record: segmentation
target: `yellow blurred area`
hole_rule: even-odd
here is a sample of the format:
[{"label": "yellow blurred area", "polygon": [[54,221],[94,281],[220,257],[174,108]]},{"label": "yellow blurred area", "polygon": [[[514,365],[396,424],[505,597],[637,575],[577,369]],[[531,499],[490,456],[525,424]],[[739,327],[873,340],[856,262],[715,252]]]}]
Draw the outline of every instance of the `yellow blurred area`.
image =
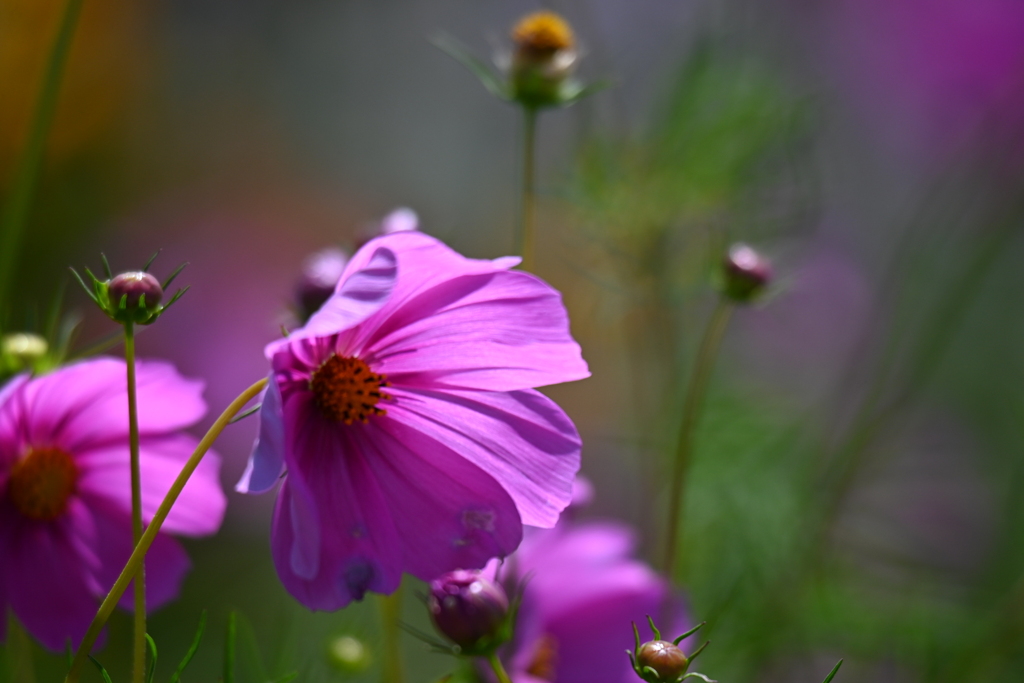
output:
[{"label": "yellow blurred area", "polygon": [[[65,158],[112,128],[121,116],[143,70],[145,47],[142,31],[147,4],[123,0],[86,0],[82,10],[66,68],[56,115],[48,146],[48,157]],[[0,112],[0,183],[6,186],[11,177],[13,166],[24,145],[34,107],[65,0],[0,0],[0,82],[2,89]]]}]

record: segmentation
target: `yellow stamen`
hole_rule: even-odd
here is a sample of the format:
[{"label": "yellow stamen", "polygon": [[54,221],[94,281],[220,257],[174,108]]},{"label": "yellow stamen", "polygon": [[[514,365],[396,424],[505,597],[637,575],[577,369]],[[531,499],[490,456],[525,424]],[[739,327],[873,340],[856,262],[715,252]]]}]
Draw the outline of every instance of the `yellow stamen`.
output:
[{"label": "yellow stamen", "polygon": [[53,520],[65,512],[69,498],[74,493],[78,476],[78,469],[70,455],[63,451],[55,448],[30,449],[27,454],[17,461],[11,469],[7,482],[7,493],[14,507],[24,516],[34,520],[45,521]]},{"label": "yellow stamen", "polygon": [[544,634],[538,641],[533,659],[526,672],[536,678],[548,681],[554,681],[557,670],[558,650],[558,641],[550,634]]},{"label": "yellow stamen", "polygon": [[571,28],[567,21],[557,14],[549,11],[540,11],[528,15],[521,19],[514,27],[512,33],[512,38],[519,50],[533,53],[552,54],[558,51],[570,49],[574,47],[574,36]]},{"label": "yellow stamen", "polygon": [[388,385],[384,375],[373,373],[365,362],[358,358],[332,355],[314,372],[309,382],[310,390],[314,393],[316,402],[323,414],[333,420],[349,424],[356,420],[366,423],[370,415],[384,415],[386,411],[376,406],[379,401],[392,398],[380,389]]}]

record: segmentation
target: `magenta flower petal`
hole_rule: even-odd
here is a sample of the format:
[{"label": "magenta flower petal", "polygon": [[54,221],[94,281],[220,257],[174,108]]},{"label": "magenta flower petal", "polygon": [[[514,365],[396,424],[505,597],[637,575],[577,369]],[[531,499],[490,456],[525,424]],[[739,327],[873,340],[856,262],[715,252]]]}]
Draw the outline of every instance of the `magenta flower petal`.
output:
[{"label": "magenta flower petal", "polygon": [[[326,593],[318,598],[336,606],[308,605],[316,609],[334,609],[352,599],[360,599],[367,590],[394,590],[401,574],[390,569],[402,563],[395,541],[397,535],[383,492],[367,469],[366,458],[352,443],[351,434],[337,429],[326,419],[315,415],[302,431],[292,435],[293,458],[289,458],[288,495],[279,502],[275,518],[289,519],[292,536],[274,556],[287,559],[288,571],[298,579],[308,583],[311,594],[317,594],[326,576]],[[286,419],[309,413],[311,398],[298,394],[285,404]],[[274,538],[275,545],[283,539]]]},{"label": "magenta flower petal", "polygon": [[[107,590],[113,585],[129,558],[134,546],[132,541],[131,518],[120,511],[106,511],[100,506],[92,506],[92,521],[95,527],[94,546],[99,565],[95,575],[100,586]],[[152,611],[168,603],[178,596],[182,582],[191,564],[182,546],[170,536],[159,534],[147,553],[145,562],[146,580],[146,611]],[[119,606],[129,611],[133,610],[133,595],[130,589],[121,598]]]},{"label": "magenta flower petal", "polygon": [[[201,536],[215,533],[220,526],[226,507],[226,498],[219,484],[220,458],[215,452],[208,452],[192,475],[162,526],[165,532],[189,536]],[[140,464],[143,499],[143,519],[148,523],[198,443],[194,438],[181,434],[161,437],[142,438],[140,445]],[[83,494],[104,500],[127,514],[131,513],[131,490],[130,471],[125,466],[127,447],[123,444],[93,448],[82,452],[78,459],[84,470],[78,482],[79,489]]]},{"label": "magenta flower petal", "polygon": [[482,567],[491,557],[507,555],[520,543],[523,522],[552,526],[569,501],[580,452],[579,436],[566,414],[532,387],[587,376],[587,367],[569,333],[568,319],[557,292],[532,275],[508,272],[519,259],[477,260],[464,258],[435,239],[413,230],[374,238],[351,258],[333,296],[309,325],[266,347],[278,396],[268,391],[261,410],[261,435],[238,490],[267,490],[287,470],[275,510],[272,545],[275,565],[287,590],[312,609],[338,609],[368,591],[391,592],[405,571],[424,579],[458,568]]},{"label": "magenta flower petal", "polygon": [[511,392],[435,391],[396,388],[392,390],[397,402],[389,409],[395,418],[427,436],[436,444],[444,444],[500,481],[516,503],[524,524],[542,527],[554,526],[561,512],[571,502],[573,481],[580,464],[581,440],[572,422],[556,404],[538,391],[532,390]]},{"label": "magenta flower petal", "polygon": [[390,249],[380,248],[373,251],[372,255],[355,270],[347,267],[334,295],[312,316],[304,327],[290,334],[288,340],[280,340],[267,346],[268,357],[288,341],[330,333],[335,330],[349,328],[361,322],[374,313],[384,304],[393,289],[397,272],[395,255]]},{"label": "magenta flower petal", "polygon": [[[62,368],[36,379],[18,378],[0,390],[0,612],[9,605],[27,629],[49,649],[62,650],[69,639],[77,644],[132,550],[126,375],[124,362],[100,357]],[[201,382],[184,379],[167,363],[142,362],[138,367],[144,519],[149,520],[196,444],[196,439],[175,432],[202,417]],[[208,455],[183,492],[163,529],[191,535],[214,533],[222,520],[225,499],[218,482],[219,458]],[[168,536],[158,535],[147,559],[149,604],[155,607],[176,596],[189,562],[180,546]]]},{"label": "magenta flower petal", "polygon": [[428,580],[447,570],[453,562],[462,568],[481,568],[492,558],[505,556],[517,548],[522,538],[522,525],[516,504],[506,490],[490,475],[457,452],[396,420],[384,418],[380,425],[369,423],[364,430],[356,431],[355,444],[365,455],[373,476],[389,497],[389,512],[393,519],[403,553],[405,570],[418,578]]},{"label": "magenta flower petal", "polygon": [[520,549],[500,570],[503,580],[520,583],[527,576],[518,618],[515,638],[501,655],[514,683],[529,683],[537,679],[530,672],[544,671],[544,679],[572,683],[633,683],[637,679],[623,651],[634,646],[630,621],[642,626],[648,613],[657,618],[668,610],[668,623],[663,624],[665,632],[675,634],[684,629],[686,618],[679,602],[673,599],[669,585],[650,568],[633,557],[635,541],[632,531],[623,525],[612,523],[562,524],[551,530],[536,530],[528,534]]},{"label": "magenta flower petal", "polygon": [[260,415],[259,430],[252,454],[240,480],[236,486],[236,491],[243,493],[262,493],[270,490],[279,480],[285,471],[284,452],[285,427],[280,392],[276,382],[271,381],[263,394]]},{"label": "magenta flower petal", "polygon": [[[31,415],[28,439],[33,442],[47,440],[68,450],[75,451],[124,437],[128,432],[126,371],[123,361],[107,358],[98,358],[86,363],[79,363],[30,381],[20,397],[21,408]],[[183,428],[198,421],[206,411],[206,405],[202,398],[203,382],[182,378],[171,364],[157,361],[140,361],[137,365],[137,380],[140,435],[159,434]]]},{"label": "magenta flower petal", "polygon": [[570,335],[567,315],[558,292],[532,275],[520,272],[496,272],[488,274],[463,276],[437,285],[409,300],[393,313],[391,319],[368,340],[373,349],[374,367],[397,384],[507,391],[581,379],[589,376],[588,369],[580,354],[580,348]]},{"label": "magenta flower petal", "polygon": [[[394,569],[396,562],[387,556],[395,548],[385,547],[378,540],[369,538],[370,532],[380,535],[379,528],[391,520],[364,520],[350,513],[359,503],[354,500],[346,519],[328,520],[322,530],[333,535],[322,549],[320,535],[315,538],[315,546],[310,549],[309,533],[320,533],[320,524],[308,525],[311,515],[316,515],[313,501],[305,498],[308,493],[295,493],[298,477],[289,476],[281,487],[275,510],[272,541],[272,549],[276,568],[283,584],[302,603],[314,610],[336,610],[361,597],[368,591],[391,593],[399,586],[400,574]],[[344,535],[336,535],[339,526],[349,526]],[[394,536],[385,534],[385,541]],[[308,556],[312,549],[314,557]],[[373,524],[372,531],[367,521]]]},{"label": "magenta flower petal", "polygon": [[[460,277],[507,271],[519,263],[519,257],[505,257],[493,260],[467,259],[436,239],[418,231],[408,231],[395,233],[374,239],[353,256],[339,285],[352,273],[358,272],[371,258],[377,248],[385,247],[394,253],[397,260],[398,274],[393,290],[384,305],[361,326],[355,344],[365,347],[368,339],[390,320],[392,315],[412,299],[438,285]],[[380,334],[388,332],[385,328]]]},{"label": "magenta flower petal", "polygon": [[47,648],[54,651],[63,651],[69,638],[76,647],[92,620],[98,605],[85,563],[69,537],[71,533],[71,520],[65,519],[62,524],[21,524],[14,510],[5,509],[0,515],[0,549],[7,578],[7,597],[10,606],[24,627]]}]

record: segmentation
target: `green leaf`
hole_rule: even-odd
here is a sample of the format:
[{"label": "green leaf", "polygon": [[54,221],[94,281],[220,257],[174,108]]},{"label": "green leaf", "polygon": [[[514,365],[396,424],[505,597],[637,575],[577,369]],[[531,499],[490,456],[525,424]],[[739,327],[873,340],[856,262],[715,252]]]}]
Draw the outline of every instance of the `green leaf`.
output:
[{"label": "green leaf", "polygon": [[142,270],[143,272],[147,272],[152,264],[160,253],[159,248],[150,258],[143,267]]},{"label": "green leaf", "polygon": [[262,403],[258,403],[250,408],[238,414],[234,417],[229,420],[228,424],[232,424],[242,420],[247,417],[259,411],[262,406]]},{"label": "green leaf", "polygon": [[840,659],[833,669],[827,676],[822,683],[830,683],[833,679],[842,665],[844,660]]},{"label": "green leaf", "polygon": [[460,42],[449,36],[442,34],[431,39],[432,44],[462,64],[474,74],[491,94],[505,101],[509,101],[513,99],[504,82],[486,63],[475,56]]},{"label": "green leaf", "polygon": [[207,612],[205,609],[201,615],[196,634],[189,649],[174,673],[170,679],[170,683],[178,683],[182,674],[198,650],[205,628],[207,620]]},{"label": "green leaf", "polygon": [[165,281],[161,287],[165,290],[169,288],[169,287],[176,278],[189,264],[188,262],[184,262],[170,274]]},{"label": "green leaf", "polygon": [[615,83],[607,78],[585,85],[580,84],[577,80],[568,80],[564,83],[559,96],[559,106],[568,106],[594,94],[603,90],[611,88]]},{"label": "green leaf", "polygon": [[145,637],[146,642],[150,655],[150,662],[146,679],[147,683],[153,683],[156,668],[157,658],[157,649],[154,639],[146,632]]},{"label": "green leaf", "polygon": [[106,683],[112,683],[111,679],[109,675],[103,666],[93,657],[89,654],[89,658],[99,671],[103,678]]}]

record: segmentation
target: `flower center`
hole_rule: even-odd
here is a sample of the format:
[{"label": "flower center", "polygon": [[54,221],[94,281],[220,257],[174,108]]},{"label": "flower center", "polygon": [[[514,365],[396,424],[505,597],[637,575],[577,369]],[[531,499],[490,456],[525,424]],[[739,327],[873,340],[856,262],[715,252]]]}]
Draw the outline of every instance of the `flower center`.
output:
[{"label": "flower center", "polygon": [[55,519],[66,510],[68,500],[74,491],[78,474],[78,469],[70,455],[63,451],[55,448],[30,449],[27,454],[13,465],[7,483],[8,495],[15,508],[26,517],[36,520],[47,521]]},{"label": "flower center", "polygon": [[574,44],[574,38],[572,30],[567,22],[559,15],[549,11],[540,11],[529,15],[520,20],[513,29],[512,38],[517,47],[521,50],[536,54],[551,55],[560,50],[571,49]]},{"label": "flower center", "polygon": [[318,406],[326,417],[350,425],[355,419],[365,423],[371,415],[383,415],[386,411],[375,406],[380,400],[392,398],[380,389],[388,385],[384,375],[373,373],[365,362],[358,358],[332,355],[312,374],[309,385]]},{"label": "flower center", "polygon": [[548,681],[554,681],[557,669],[558,651],[558,643],[554,636],[548,633],[541,636],[537,644],[533,659],[527,669],[527,673],[536,678]]}]

